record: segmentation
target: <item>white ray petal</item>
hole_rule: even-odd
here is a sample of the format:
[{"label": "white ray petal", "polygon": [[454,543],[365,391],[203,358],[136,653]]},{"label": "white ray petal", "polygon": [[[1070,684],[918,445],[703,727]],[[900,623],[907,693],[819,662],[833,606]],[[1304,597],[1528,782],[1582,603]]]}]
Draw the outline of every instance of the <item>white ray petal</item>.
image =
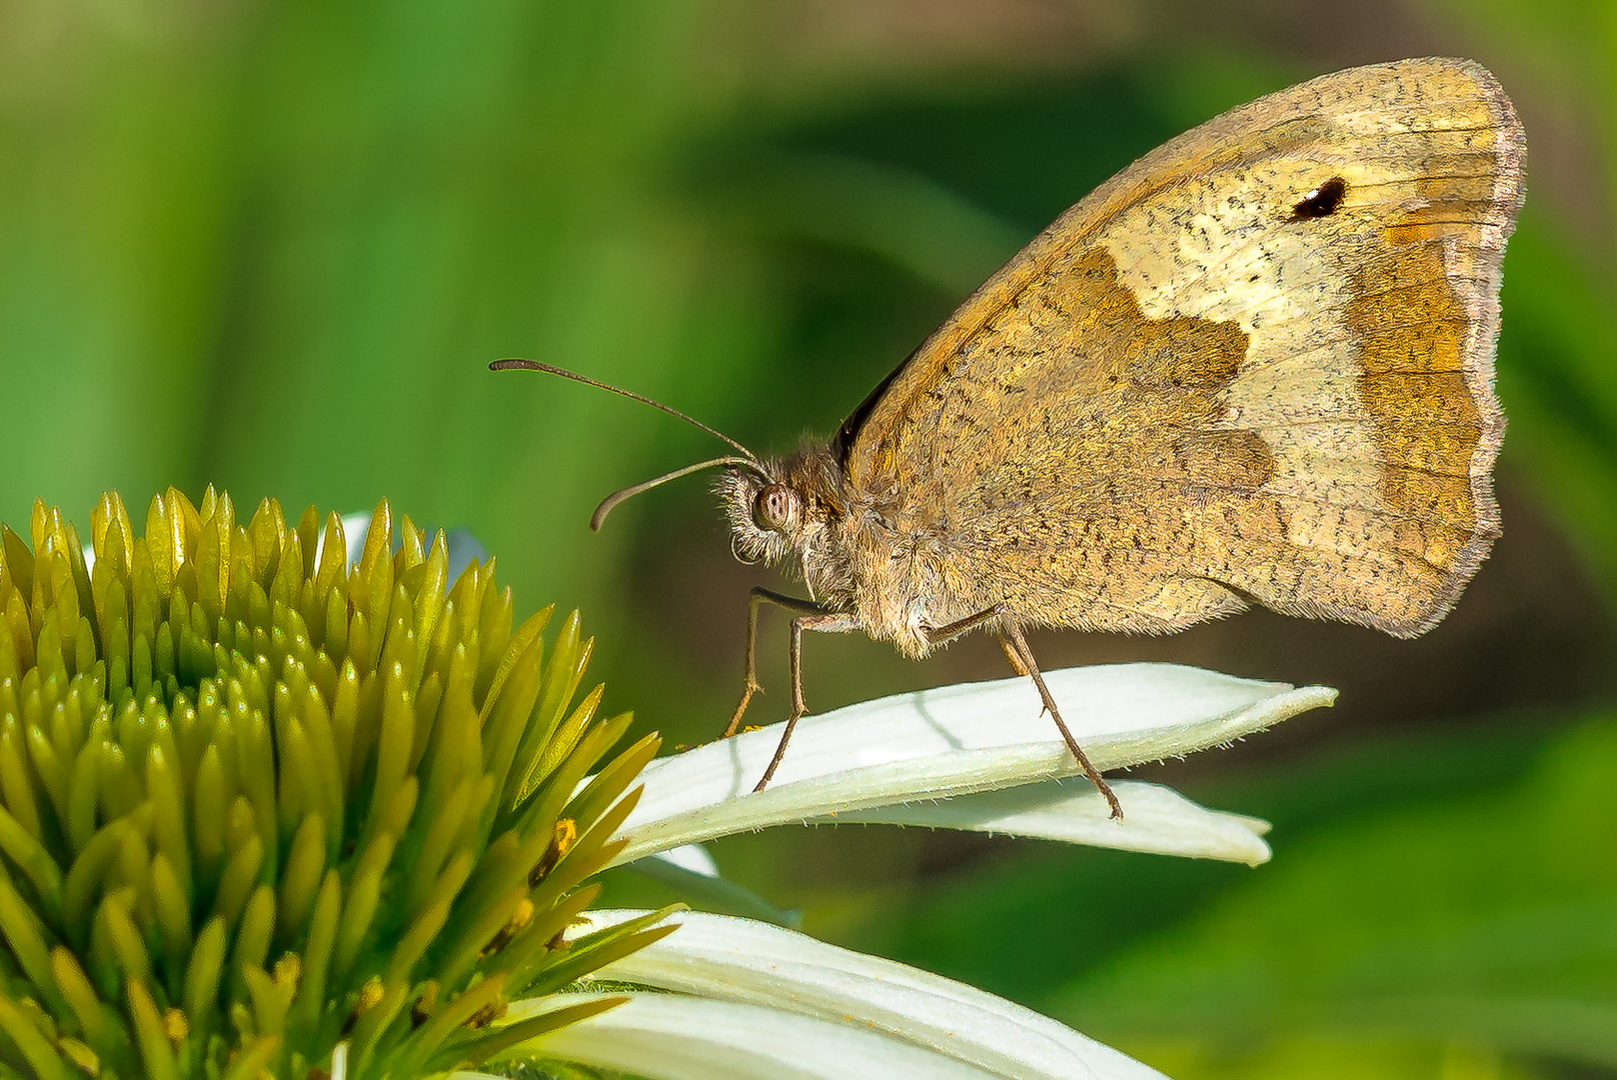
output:
[{"label": "white ray petal", "polygon": [[[1161,1080],[1160,1073],[1043,1015],[970,986],[906,965],[829,945],[799,933],[747,919],[699,913],[683,913],[672,918],[682,924],[677,932],[596,972],[596,976],[702,996],[763,1005],[824,1020],[849,1023],[935,1050],[1000,1076],[1040,1080]],[[630,911],[586,912],[590,924],[578,933],[644,914]]]},{"label": "white ray petal", "polygon": [[[629,841],[618,862],[729,833],[913,801],[947,797],[1071,775],[1078,770],[1028,679],[1016,678],[898,695],[802,720],[775,780],[763,793],[751,793],[779,740],[780,724],[652,762],[643,773],[645,795],[617,835]],[[1175,664],[1127,664],[1068,669],[1044,675],[1068,724],[1098,769],[1114,768],[1182,754],[1230,741],[1336,699],[1335,690],[1242,679]]]},{"label": "white ray petal", "polygon": [[697,844],[689,844],[657,853],[655,857],[687,871],[707,877],[717,877],[721,876],[718,868],[711,855],[704,846]]},{"label": "white ray petal", "polygon": [[688,903],[699,908],[768,921],[777,925],[794,926],[799,920],[796,912],[778,908],[759,895],[722,876],[712,857],[703,845],[686,845],[667,852],[659,852],[635,861],[628,869],[671,887]]},{"label": "white ray petal", "polygon": [[1054,840],[1143,852],[1261,864],[1270,858],[1270,849],[1262,838],[1270,826],[1260,819],[1205,808],[1165,786],[1135,781],[1112,781],[1112,787],[1126,811],[1122,823],[1110,820],[1110,808],[1100,793],[1087,784],[1053,781],[923,803],[905,803],[818,819],[828,821],[928,826]]},{"label": "white ray petal", "polygon": [[[728,1002],[675,994],[636,994],[628,1003],[530,1040],[515,1057],[537,1055],[664,1080],[844,1080],[852,1076],[886,1080],[1000,1080],[1004,1075],[988,1072],[940,1054],[854,1025],[825,1021],[759,1005]],[[513,1021],[588,999],[592,995],[566,994],[511,1005],[508,1015]]]}]

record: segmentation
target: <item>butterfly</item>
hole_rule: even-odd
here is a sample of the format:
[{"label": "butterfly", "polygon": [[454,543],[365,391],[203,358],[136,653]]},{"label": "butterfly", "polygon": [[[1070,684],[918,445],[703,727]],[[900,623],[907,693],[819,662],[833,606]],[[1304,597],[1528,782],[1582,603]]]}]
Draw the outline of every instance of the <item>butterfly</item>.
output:
[{"label": "butterfly", "polygon": [[[791,611],[791,713],[760,791],[776,772],[804,706],[800,677],[802,633],[861,631],[914,659],[973,629],[995,634],[1017,672],[1030,676],[1077,764],[1122,816],[1118,802],[1062,720],[1023,633],[1033,626],[1165,634],[1257,604],[1285,614],[1350,621],[1408,638],[1432,628],[1449,610],[1500,534],[1491,476],[1505,424],[1492,384],[1502,259],[1522,198],[1523,130],[1496,79],[1473,61],[1429,57],[1336,72],[1273,94],[1211,120],[1141,158],[1062,215],[990,279],[863,400],[830,439],[781,458],[764,458],[700,423],[738,451],[617,492],[599,506],[592,528],[620,501],[667,480],[714,466],[737,557],[781,566],[805,582],[808,599],[756,587],[750,597],[744,690],[726,734],[736,732],[755,692],[758,609],[767,602]],[[633,397],[697,423],[665,405],[533,360],[499,360],[492,367],[545,370]]]}]

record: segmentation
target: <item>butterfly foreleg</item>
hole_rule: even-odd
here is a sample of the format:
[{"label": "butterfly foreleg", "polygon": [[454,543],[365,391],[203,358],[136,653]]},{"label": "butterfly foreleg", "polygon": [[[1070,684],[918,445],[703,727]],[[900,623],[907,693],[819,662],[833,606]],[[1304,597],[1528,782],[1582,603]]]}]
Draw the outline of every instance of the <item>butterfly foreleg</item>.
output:
[{"label": "butterfly foreleg", "polygon": [[756,682],[756,645],[759,608],[766,601],[800,615],[826,614],[827,609],[813,602],[787,596],[759,587],[755,587],[750,591],[745,653],[745,669],[743,694],[722,737],[731,737],[738,731],[744,715],[753,695],[762,692],[762,687]]},{"label": "butterfly foreleg", "polygon": [[754,791],[762,791],[768,784],[782,760],[796,723],[807,712],[802,690],[801,661],[801,638],[804,629],[828,632],[842,632],[858,628],[859,624],[854,616],[811,601],[791,597],[755,586],[750,592],[743,695],[723,736],[729,737],[737,732],[752,696],[763,690],[756,680],[756,641],[759,608],[766,601],[796,614],[790,625],[790,675],[792,687],[792,706],[790,715],[772,760]]}]

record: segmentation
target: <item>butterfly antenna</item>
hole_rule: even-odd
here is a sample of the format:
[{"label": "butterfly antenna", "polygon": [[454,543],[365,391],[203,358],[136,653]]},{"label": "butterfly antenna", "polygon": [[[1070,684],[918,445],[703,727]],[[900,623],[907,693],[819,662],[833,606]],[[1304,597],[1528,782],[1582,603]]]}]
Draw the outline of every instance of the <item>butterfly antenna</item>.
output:
[{"label": "butterfly antenna", "polygon": [[[490,362],[490,370],[522,369],[544,372],[598,388],[651,406],[680,419],[710,434],[739,451],[744,460],[730,459],[717,459],[655,480],[637,489],[627,489],[630,494],[694,470],[721,463],[745,464],[757,469],[760,463],[753,453],[737,441],[709,426],[681,412],[651,398],[557,367],[534,360],[519,358],[508,358]],[[598,516],[605,515],[597,511]]]},{"label": "butterfly antenna", "polygon": [[707,468],[718,466],[738,466],[762,473],[757,462],[749,458],[726,456],[688,466],[653,479],[617,491],[602,501],[592,515],[590,525],[591,531],[599,531],[607,515],[620,503],[636,495],[667,482]]},{"label": "butterfly antenna", "polygon": [[704,469],[719,466],[735,466],[747,469],[769,481],[768,474],[754,454],[739,442],[681,412],[650,398],[542,362],[519,358],[507,358],[490,363],[491,370],[517,369],[538,371],[555,375],[601,389],[644,403],[676,417],[710,434],[738,450],[741,456],[727,455],[685,467],[644,482],[614,492],[601,502],[592,515],[590,525],[591,531],[599,531],[609,513],[621,502],[662,484]]}]

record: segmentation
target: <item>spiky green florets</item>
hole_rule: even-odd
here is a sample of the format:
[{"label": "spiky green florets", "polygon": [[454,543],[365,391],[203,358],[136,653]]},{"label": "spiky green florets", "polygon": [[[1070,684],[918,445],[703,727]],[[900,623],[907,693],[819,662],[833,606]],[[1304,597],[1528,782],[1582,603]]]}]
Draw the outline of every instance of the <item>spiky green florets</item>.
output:
[{"label": "spiky green florets", "polygon": [[561,932],[598,891],[584,884],[622,845],[607,842],[636,801],[629,785],[658,747],[653,735],[620,754],[580,787],[628,728],[629,716],[595,720],[601,686],[572,706],[591,648],[572,613],[544,658],[545,609],[513,630],[513,598],[494,586],[494,561],[472,564],[451,583],[444,535],[431,540],[404,518],[396,541],[388,504],[377,507],[360,560],[350,567],[340,519],[308,509],[293,527],[269,499],[239,528],[228,496],[208,491],[198,508],[173,489],[153,499],[139,538],[118,495],[105,495],[91,516],[92,563],[61,513],[36,503],[29,542],[0,529],[0,1076],[234,1078],[322,1076],[340,1042],[349,1077],[413,1077],[475,1062],[581,1013],[545,1016],[541,1028],[493,1024],[511,998],[549,992],[662,934],[644,921],[564,945]]}]

